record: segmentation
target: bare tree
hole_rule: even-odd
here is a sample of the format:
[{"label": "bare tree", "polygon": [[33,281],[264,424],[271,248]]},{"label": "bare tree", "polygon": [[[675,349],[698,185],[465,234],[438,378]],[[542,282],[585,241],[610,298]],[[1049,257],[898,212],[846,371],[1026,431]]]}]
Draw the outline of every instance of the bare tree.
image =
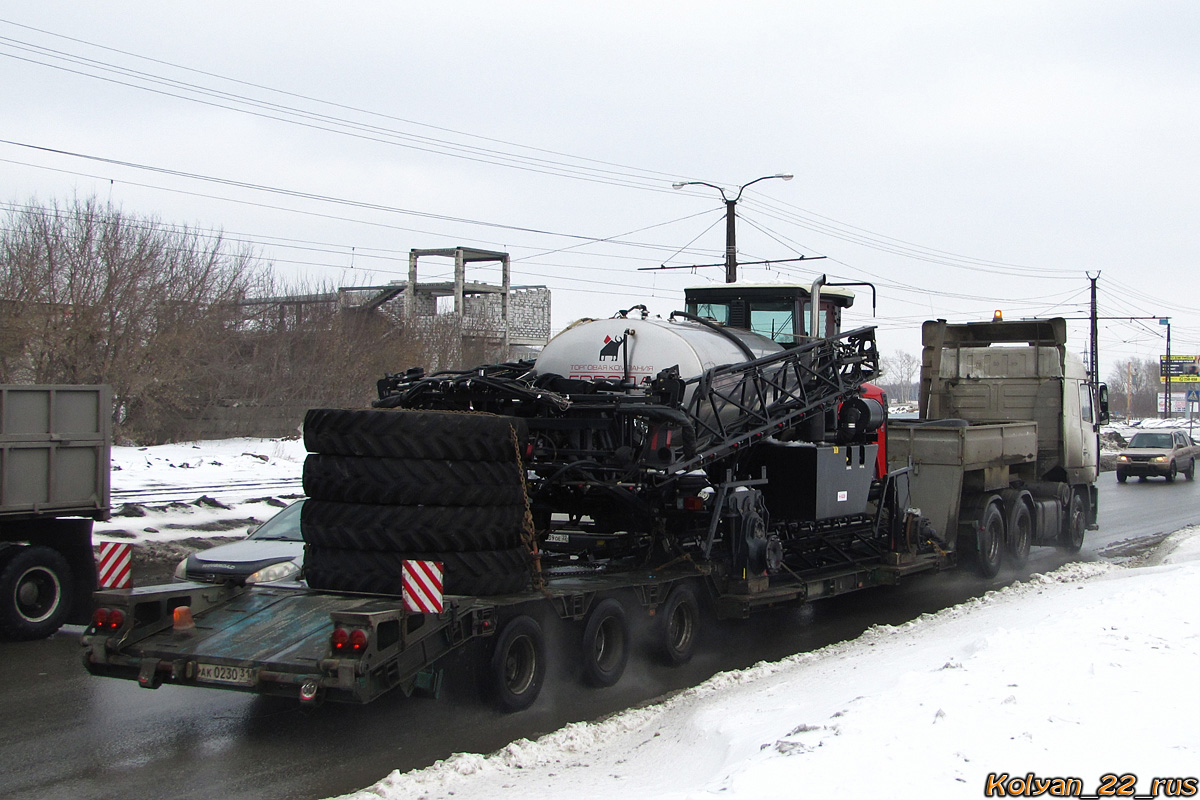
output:
[{"label": "bare tree", "polygon": [[222,360],[233,320],[230,305],[245,296],[257,266],[250,252],[230,250],[220,235],[167,225],[153,218],[139,218],[92,198],[65,203],[31,204],[10,214],[0,239],[0,380],[7,382],[108,383],[114,387],[116,429],[125,436],[153,438],[166,422],[195,407],[199,375]]},{"label": "bare tree", "polygon": [[1110,402],[1115,413],[1123,412],[1132,418],[1157,416],[1161,408],[1160,394],[1163,389],[1160,379],[1160,368],[1158,359],[1128,359],[1120,361],[1115,364],[1109,380]]},{"label": "bare tree", "polygon": [[883,379],[880,384],[895,402],[912,402],[915,392],[914,379],[920,367],[920,360],[905,351],[895,351],[892,355],[881,357],[881,367]]}]

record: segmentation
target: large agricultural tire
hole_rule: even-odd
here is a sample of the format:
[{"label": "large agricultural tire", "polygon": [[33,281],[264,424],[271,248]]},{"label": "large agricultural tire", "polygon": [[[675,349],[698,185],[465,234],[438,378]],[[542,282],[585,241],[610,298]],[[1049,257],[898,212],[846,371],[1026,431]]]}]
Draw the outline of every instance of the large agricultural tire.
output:
[{"label": "large agricultural tire", "polygon": [[545,636],[539,623],[530,616],[522,615],[509,620],[497,635],[489,663],[486,683],[489,694],[502,710],[513,712],[526,709],[536,700],[545,678],[547,653]]},{"label": "large agricultural tire", "polygon": [[479,507],[429,506],[394,506],[336,502],[308,499],[302,508],[301,529],[305,542],[312,545],[352,550],[406,552],[462,552],[486,550],[506,550],[521,546],[526,505]]},{"label": "large agricultural tire", "polygon": [[317,547],[306,544],[304,574],[310,587],[323,590],[396,595],[402,594],[402,561],[407,560],[439,561],[443,563],[443,590],[445,594],[485,596],[515,593],[526,589],[530,582],[529,559],[525,548],[459,553],[442,552],[404,553],[354,550]]},{"label": "large agricultural tire", "polygon": [[387,458],[311,454],[306,457],[303,472],[304,491],[310,498],[353,503],[411,505],[472,506],[510,506],[525,503],[523,477],[516,463]]},{"label": "large agricultural tire", "polygon": [[42,546],[21,546],[7,553],[0,571],[0,635],[13,640],[28,640],[45,638],[56,632],[65,621],[71,609],[74,597],[74,577],[66,559],[55,550]]},{"label": "large agricultural tire", "polygon": [[371,409],[311,409],[306,414],[304,424],[304,444],[310,453],[383,458],[442,459],[465,461],[516,461],[517,453],[511,437],[514,428],[519,442],[527,437],[525,422],[517,418],[478,413]]}]

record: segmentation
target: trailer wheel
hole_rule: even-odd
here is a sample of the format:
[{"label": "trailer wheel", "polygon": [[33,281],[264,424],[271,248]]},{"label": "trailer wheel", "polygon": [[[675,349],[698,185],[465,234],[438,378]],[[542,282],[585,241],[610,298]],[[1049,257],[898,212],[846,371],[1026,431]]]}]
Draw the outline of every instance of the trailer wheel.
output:
[{"label": "trailer wheel", "polygon": [[517,454],[512,442],[512,430],[516,430],[518,441],[527,435],[525,423],[517,418],[478,413],[374,409],[311,409],[306,414],[304,424],[304,442],[308,452],[334,455],[478,461],[515,461]]},{"label": "trailer wheel", "polygon": [[1033,536],[1033,521],[1029,506],[1021,498],[1013,503],[1008,515],[1006,529],[1005,550],[1014,565],[1019,566],[1025,563],[1029,555]]},{"label": "trailer wheel", "polygon": [[976,567],[981,577],[992,578],[997,574],[1001,564],[1003,547],[1005,539],[1005,521],[998,498],[986,503],[979,519],[976,538]]},{"label": "trailer wheel", "polygon": [[53,549],[41,546],[28,546],[15,549],[0,571],[0,634],[14,640],[28,640],[49,637],[61,627],[72,606],[74,577],[64,557]]},{"label": "trailer wheel", "polygon": [[631,639],[631,634],[624,608],[618,600],[610,597],[601,601],[589,614],[583,633],[582,656],[585,680],[592,685],[605,687],[615,685],[622,675],[628,661]]},{"label": "trailer wheel", "polygon": [[523,615],[514,618],[507,623],[498,635],[489,666],[488,683],[491,694],[502,709],[508,711],[518,711],[528,708],[536,699],[543,684],[546,668],[546,653],[545,638],[540,625],[530,616]]},{"label": "trailer wheel", "polygon": [[696,649],[700,630],[700,607],[695,590],[690,584],[682,583],[673,588],[658,614],[660,618],[659,629],[659,636],[662,652],[668,664],[674,666],[683,665],[691,659]]},{"label": "trailer wheel", "polygon": [[526,505],[461,507],[449,506],[402,506],[350,503],[307,499],[301,512],[301,529],[305,541],[310,545],[355,550],[405,552],[459,552],[512,549],[521,545]]},{"label": "trailer wheel", "polygon": [[307,496],[322,500],[374,504],[460,506],[504,506],[525,504],[523,476],[514,462],[378,458],[316,454],[311,454],[304,460],[303,485]]},{"label": "trailer wheel", "polygon": [[1076,491],[1072,491],[1071,498],[1069,502],[1067,524],[1063,530],[1060,542],[1060,547],[1070,553],[1076,553],[1081,549],[1085,536],[1087,524],[1087,514],[1082,495]]}]

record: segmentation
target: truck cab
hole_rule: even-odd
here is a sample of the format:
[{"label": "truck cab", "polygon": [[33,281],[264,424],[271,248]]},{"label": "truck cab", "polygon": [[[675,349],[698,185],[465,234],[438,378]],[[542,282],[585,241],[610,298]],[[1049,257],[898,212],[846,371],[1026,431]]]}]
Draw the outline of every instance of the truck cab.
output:
[{"label": "truck cab", "polygon": [[[685,289],[686,310],[691,315],[727,326],[744,329],[768,337],[785,346],[800,344],[811,338],[827,338],[841,333],[842,311],[853,304],[855,294],[846,287],[825,285],[822,277],[811,286],[791,284],[752,284],[748,283],[716,284]],[[815,293],[817,297],[817,314],[815,320],[812,311],[812,298]]]}]

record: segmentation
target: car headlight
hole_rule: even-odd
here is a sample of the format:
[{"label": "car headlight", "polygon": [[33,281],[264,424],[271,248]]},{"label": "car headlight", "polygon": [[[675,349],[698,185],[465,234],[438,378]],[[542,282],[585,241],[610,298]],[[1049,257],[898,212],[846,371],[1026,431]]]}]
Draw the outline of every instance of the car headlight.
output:
[{"label": "car headlight", "polygon": [[1128,456],[1122,454],[1118,456],[1117,460],[1119,461],[1117,462],[1128,462],[1129,460]]},{"label": "car headlight", "polygon": [[187,557],[180,561],[174,572],[175,579],[182,581],[188,580],[186,573]]},{"label": "car headlight", "polygon": [[1164,463],[1169,460],[1167,456],[1157,456],[1152,459],[1155,463]]},{"label": "car headlight", "polygon": [[300,573],[300,566],[294,561],[285,561],[268,566],[248,576],[245,580],[246,584],[275,582],[294,578]]}]

